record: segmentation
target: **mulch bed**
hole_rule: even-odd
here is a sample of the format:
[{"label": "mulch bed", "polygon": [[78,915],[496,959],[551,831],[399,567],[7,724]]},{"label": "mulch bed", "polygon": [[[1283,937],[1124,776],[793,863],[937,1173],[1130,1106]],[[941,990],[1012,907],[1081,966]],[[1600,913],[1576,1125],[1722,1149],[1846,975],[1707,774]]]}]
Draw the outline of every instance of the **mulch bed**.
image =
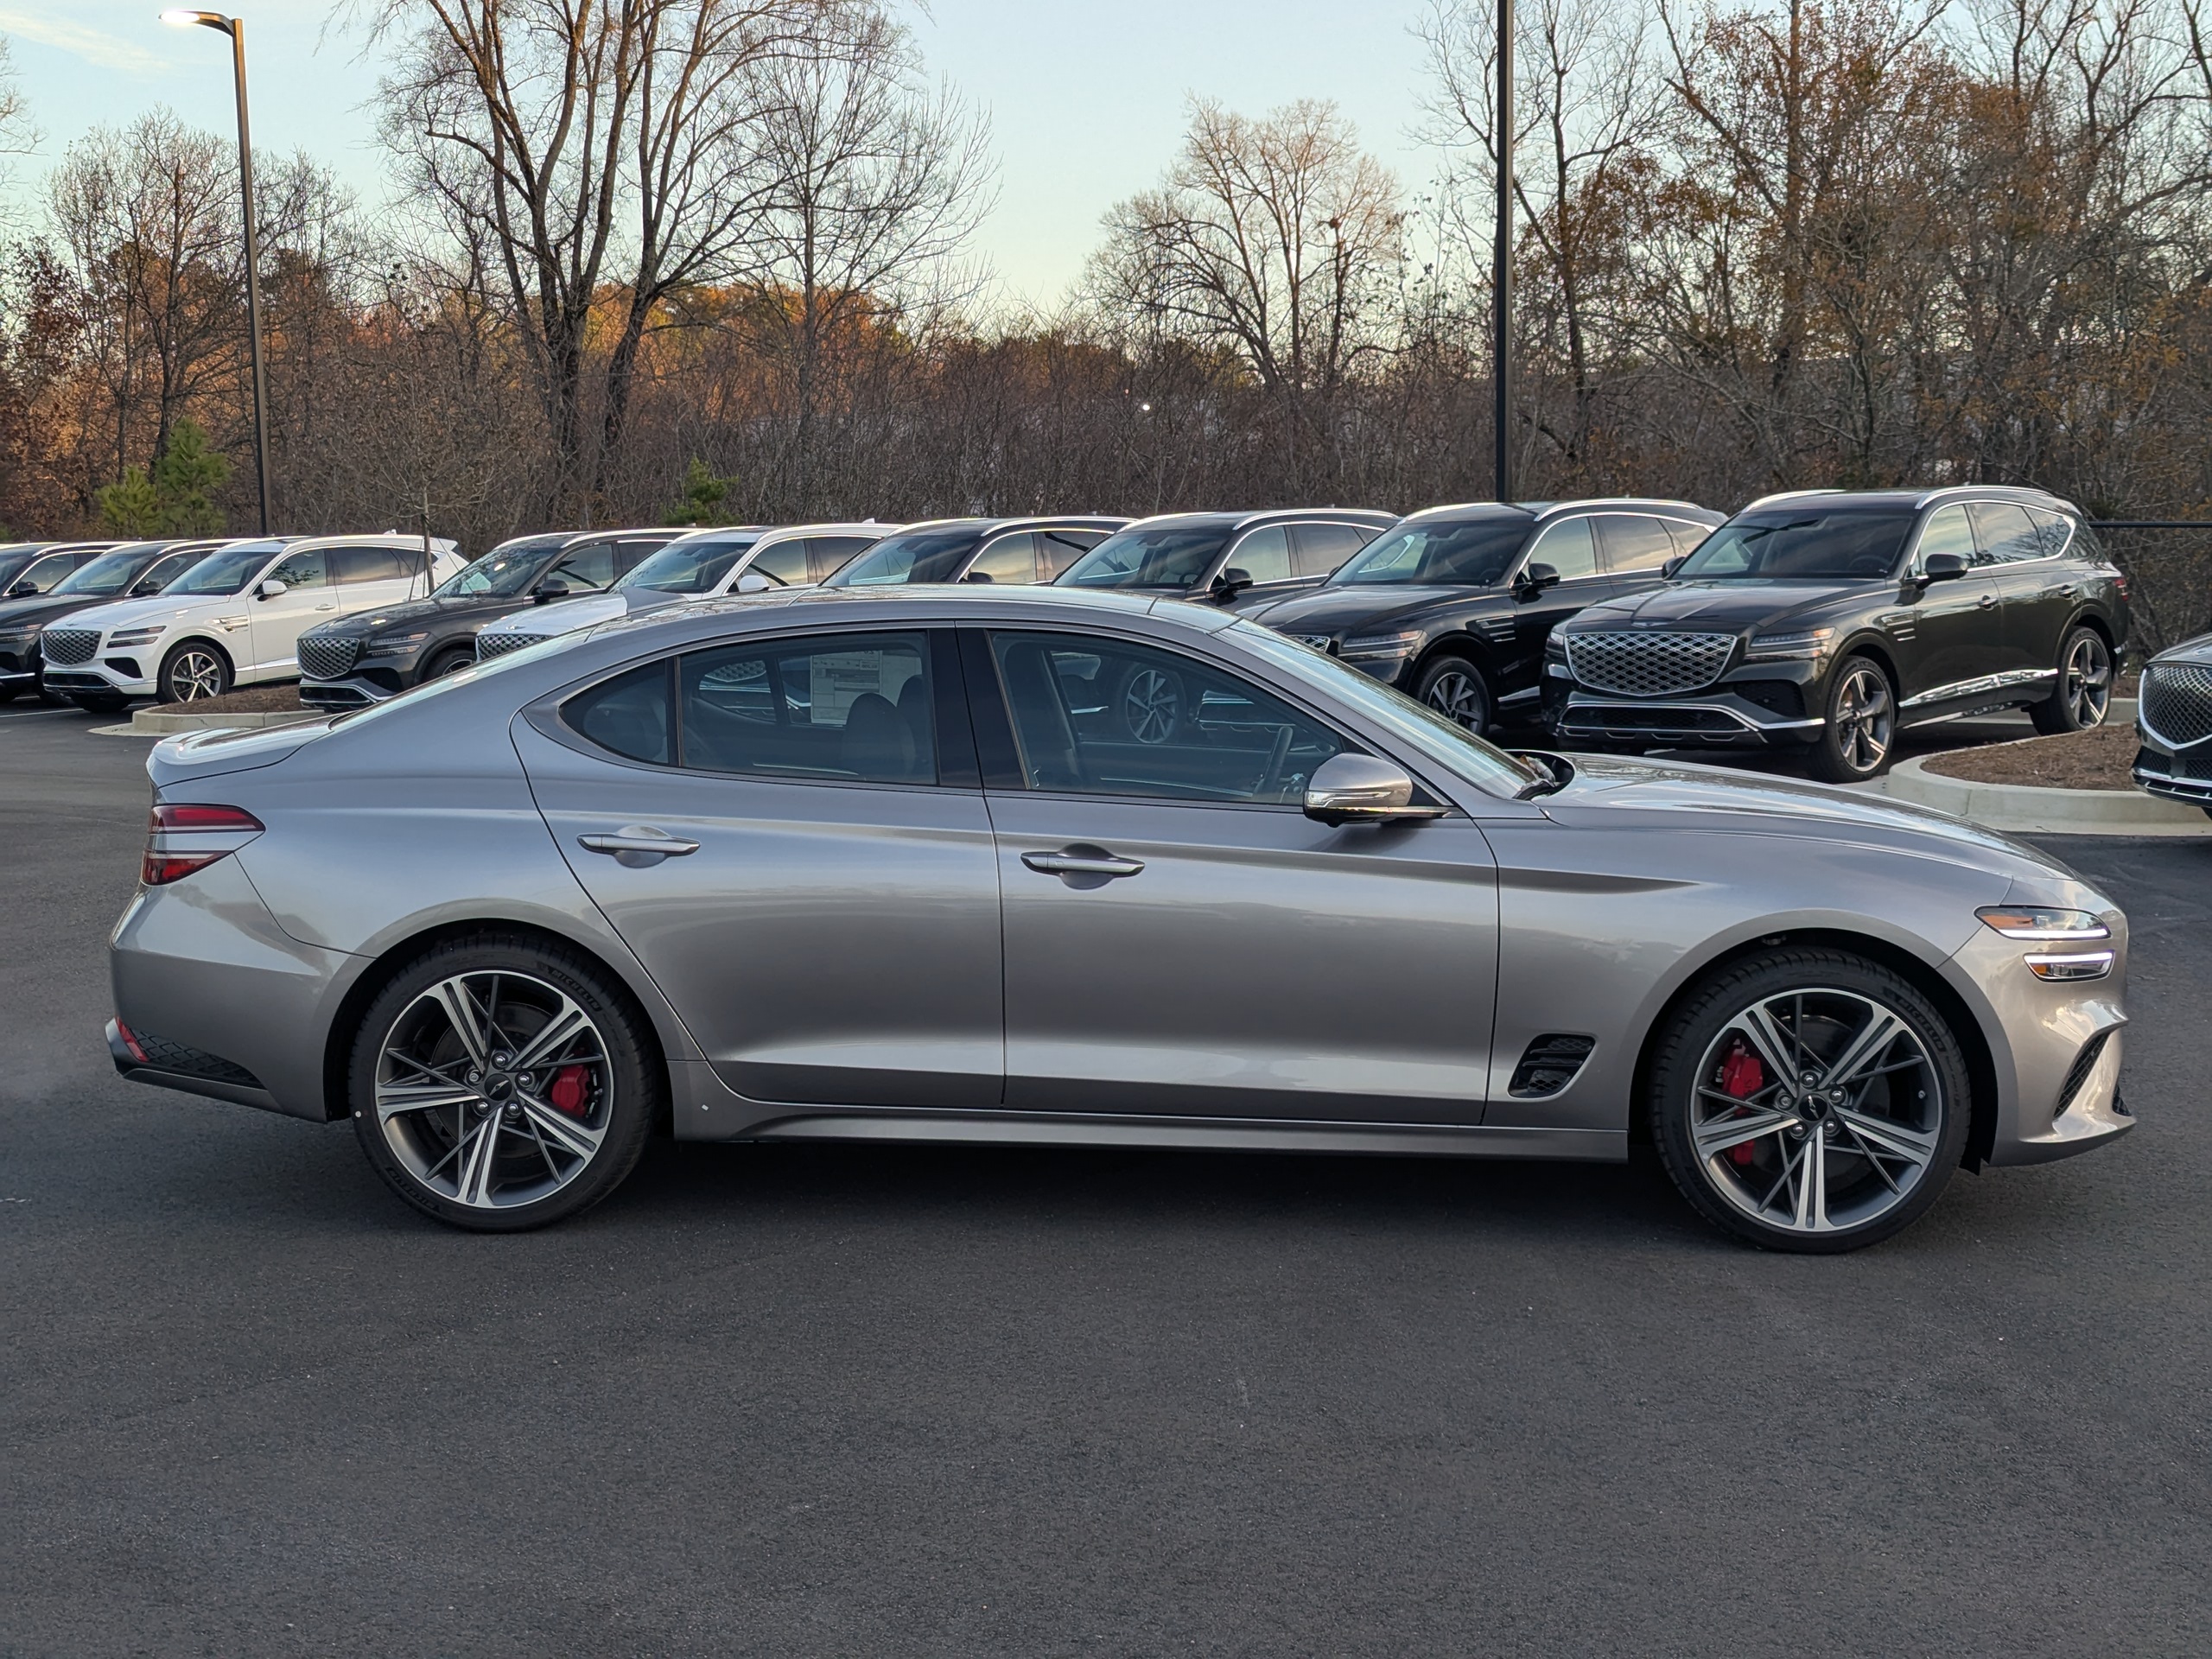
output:
[{"label": "mulch bed", "polygon": [[2082,790],[2126,790],[2133,787],[2129,768],[2139,745],[2132,723],[2116,722],[2085,732],[1947,752],[1929,757],[1923,768],[1929,772],[1975,782]]},{"label": "mulch bed", "polygon": [[304,711],[296,683],[239,689],[216,698],[198,700],[189,702],[164,702],[156,705],[165,713],[219,714]]}]

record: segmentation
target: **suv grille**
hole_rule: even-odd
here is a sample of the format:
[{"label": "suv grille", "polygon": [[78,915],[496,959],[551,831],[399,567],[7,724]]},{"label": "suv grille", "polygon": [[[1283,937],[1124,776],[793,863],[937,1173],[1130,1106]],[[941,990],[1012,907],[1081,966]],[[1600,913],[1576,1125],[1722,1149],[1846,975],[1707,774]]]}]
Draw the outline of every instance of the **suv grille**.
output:
[{"label": "suv grille", "polygon": [[1590,689],[1630,696],[1666,696],[1696,691],[1713,683],[1726,668],[1737,639],[1733,634],[1670,632],[1590,632],[1564,635],[1569,664],[1577,683]]},{"label": "suv grille", "polygon": [[476,653],[478,661],[483,661],[537,642],[543,637],[533,634],[508,632],[499,633],[479,633],[476,641]]},{"label": "suv grille", "polygon": [[101,635],[98,631],[79,629],[49,629],[42,631],[40,637],[41,654],[48,664],[70,665],[89,662],[96,653]]},{"label": "suv grille", "polygon": [[298,659],[304,677],[318,679],[335,679],[349,671],[359,657],[363,642],[357,637],[319,637],[310,632],[299,639]]},{"label": "suv grille", "polygon": [[[2171,746],[2194,744],[2212,734],[2212,669],[2183,664],[2151,666],[2144,675],[2139,709],[2144,728]],[[50,643],[53,636],[50,632],[44,636]],[[46,648],[51,660],[51,643]]]}]

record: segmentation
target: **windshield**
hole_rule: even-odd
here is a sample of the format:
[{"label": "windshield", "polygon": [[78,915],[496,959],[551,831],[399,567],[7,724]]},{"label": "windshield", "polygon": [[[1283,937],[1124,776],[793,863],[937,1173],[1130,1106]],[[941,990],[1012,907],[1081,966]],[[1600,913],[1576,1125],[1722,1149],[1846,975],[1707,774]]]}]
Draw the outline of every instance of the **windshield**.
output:
[{"label": "windshield", "polygon": [[1402,525],[1383,535],[1332,576],[1330,584],[1449,584],[1492,586],[1503,579],[1529,533],[1530,520],[1518,516]]},{"label": "windshield", "polygon": [[560,549],[571,537],[566,532],[519,537],[502,543],[434,589],[432,598],[514,597],[525,591],[547,555]]},{"label": "windshield", "polygon": [[1911,512],[1799,510],[1742,516],[1715,530],[1678,568],[1675,575],[1682,580],[1881,579],[1892,574],[1916,515]]},{"label": "windshield", "polygon": [[760,538],[761,531],[752,531],[683,537],[666,544],[614,583],[616,588],[643,588],[675,594],[701,594],[713,592],[734,566]]},{"label": "windshield", "polygon": [[1471,733],[1452,719],[1389,687],[1360,671],[1242,618],[1230,628],[1238,643],[1294,673],[1332,701],[1354,708],[1463,779],[1496,794],[1511,798],[1530,784],[1548,782],[1548,775]]},{"label": "windshield", "polygon": [[835,588],[855,586],[939,582],[953,581],[985,533],[980,525],[924,531],[890,536],[828,579],[823,586]]},{"label": "windshield", "polygon": [[229,595],[241,593],[249,581],[286,544],[281,540],[270,539],[233,543],[209,555],[163,591],[164,596]]},{"label": "windshield", "polygon": [[1232,532],[1231,524],[1211,524],[1131,527],[1113,534],[1057,578],[1057,584],[1097,588],[1160,588],[1188,590],[1203,581]]},{"label": "windshield", "polygon": [[149,542],[126,544],[102,555],[67,575],[51,590],[54,595],[107,596],[120,593],[129,587],[149,557],[164,543]]}]

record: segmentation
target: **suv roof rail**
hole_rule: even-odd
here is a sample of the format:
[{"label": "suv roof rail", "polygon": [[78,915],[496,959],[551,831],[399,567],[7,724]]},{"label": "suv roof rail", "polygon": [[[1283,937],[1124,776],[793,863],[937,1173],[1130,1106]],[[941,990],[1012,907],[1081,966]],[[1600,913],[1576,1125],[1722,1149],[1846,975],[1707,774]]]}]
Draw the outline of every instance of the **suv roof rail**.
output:
[{"label": "suv roof rail", "polygon": [[1758,498],[1738,511],[1752,511],[1775,503],[1812,497],[1849,493],[1836,486],[1775,493]]},{"label": "suv roof rail", "polygon": [[1645,508],[1669,506],[1688,508],[1700,512],[1713,512],[1700,504],[1680,499],[1632,496],[1609,496],[1569,499],[1543,504],[1535,514],[1536,518],[1542,519],[1567,511],[1614,507],[1634,507]]},{"label": "suv roof rail", "polygon": [[1919,493],[1915,500],[1915,507],[1923,507],[1943,497],[1952,495],[1978,495],[1996,499],[2029,499],[2039,503],[2049,502],[2063,506],[2071,506],[2069,503],[2049,492],[2032,486],[1984,484],[1941,486]]}]

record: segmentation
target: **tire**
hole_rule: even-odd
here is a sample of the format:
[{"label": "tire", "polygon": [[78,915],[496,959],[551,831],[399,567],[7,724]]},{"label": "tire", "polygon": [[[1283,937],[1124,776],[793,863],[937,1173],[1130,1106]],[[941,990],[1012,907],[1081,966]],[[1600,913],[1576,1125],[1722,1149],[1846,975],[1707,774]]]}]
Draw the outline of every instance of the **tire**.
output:
[{"label": "tire", "polygon": [[1830,677],[1825,702],[1826,721],[1807,759],[1808,770],[1816,779],[1833,784],[1859,783],[1882,775],[1892,760],[1896,732],[1897,694],[1885,670],[1871,658],[1854,654],[1839,663]]},{"label": "tire", "polygon": [[1421,702],[1479,736],[1486,734],[1495,719],[1496,702],[1483,669],[1464,657],[1448,654],[1437,657],[1424,669],[1417,682],[1416,696]]},{"label": "tire", "polygon": [[[490,931],[437,945],[402,969],[370,1005],[355,1035],[348,1068],[347,1101],[357,1137],[371,1164],[399,1196],[427,1215],[465,1230],[506,1232],[537,1228],[578,1214],[605,1198],[634,1168],[667,1092],[656,1044],[644,1018],[607,971],[577,951],[526,936]],[[551,1051],[531,1063],[530,1045],[554,1033]]]},{"label": "tire", "polygon": [[170,704],[201,701],[225,695],[233,687],[233,670],[227,657],[218,646],[197,639],[181,641],[164,656],[156,680],[156,701]]},{"label": "tire", "polygon": [[443,677],[474,665],[476,659],[473,644],[444,649],[432,658],[420,676],[417,683],[424,683]]},{"label": "tire", "polygon": [[[1960,1039],[1946,1019],[1914,985],[1887,968],[1844,950],[1782,947],[1726,965],[1699,983],[1666,1018],[1655,1036],[1644,1106],[1662,1164],[1689,1205],[1721,1230],[1765,1249],[1834,1254],[1874,1243],[1907,1227],[1934,1204],[1961,1160],[1972,1118],[1970,1082]],[[1831,1087],[1808,1086],[1805,1077],[1840,1061],[1851,1069]],[[1878,1020],[1895,1022],[1886,1041]]]},{"label": "tire", "polygon": [[124,695],[113,693],[78,693],[70,695],[68,700],[86,712],[104,715],[121,713],[130,706],[130,699]]},{"label": "tire", "polygon": [[2050,697],[2029,708],[2031,719],[2037,733],[2051,736],[2101,727],[2108,712],[2113,676],[2112,654],[2102,636],[2094,628],[2079,625],[2069,631],[2061,645],[2056,663],[2058,679]]}]

